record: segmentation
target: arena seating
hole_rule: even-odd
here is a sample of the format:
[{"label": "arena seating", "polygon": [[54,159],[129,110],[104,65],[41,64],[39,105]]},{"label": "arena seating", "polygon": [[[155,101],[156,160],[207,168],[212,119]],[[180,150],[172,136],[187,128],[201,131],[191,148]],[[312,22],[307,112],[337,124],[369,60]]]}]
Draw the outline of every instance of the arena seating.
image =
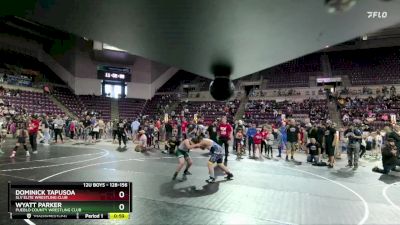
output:
[{"label": "arena seating", "polygon": [[[281,102],[277,102],[274,100],[269,101],[261,100],[255,101],[251,101],[246,104],[245,111],[245,117],[244,121],[247,123],[265,124],[266,123],[272,124],[279,121],[278,114],[285,114],[288,118],[295,114],[306,115],[311,121],[315,122],[319,122],[328,118],[327,100],[312,100],[308,99],[301,102],[292,102],[285,101]],[[276,111],[274,116],[274,110]]]},{"label": "arena seating", "polygon": [[65,87],[54,87],[52,92],[53,96],[57,99],[70,111],[76,115],[79,116],[85,111],[87,110],[85,106],[80,98],[74,94],[73,94],[71,90]]},{"label": "arena seating", "polygon": [[190,118],[194,118],[193,116],[197,113],[199,117],[203,118],[205,124],[209,124],[216,120],[214,119],[220,118],[223,116],[227,116],[228,121],[232,121],[240,104],[239,99],[234,101],[225,102],[211,101],[202,101],[184,102],[180,103],[177,109],[177,113],[185,112],[185,116]]},{"label": "arena seating", "polygon": [[399,119],[400,101],[400,97],[390,97],[390,98],[379,96],[375,98],[371,97],[364,99],[346,97],[348,98],[339,98],[338,103],[340,107],[340,112],[343,119],[346,114],[347,119],[342,120],[345,126],[357,119],[375,129],[381,129],[385,126],[390,125],[390,115],[393,114]]},{"label": "arena seating", "polygon": [[65,115],[65,113],[54,104],[52,100],[48,98],[48,96],[42,93],[36,92],[17,90],[11,90],[3,89],[1,96],[0,94],[0,99],[3,99],[4,105],[15,110],[17,114],[20,114],[25,112],[29,114],[38,114],[59,115]]},{"label": "arena seating", "polygon": [[143,110],[143,114],[146,115],[162,116],[164,113],[168,112],[169,107],[171,107],[175,102],[179,101],[178,95],[176,94],[167,94],[165,95],[155,95],[151,100],[147,102],[145,109]]},{"label": "arena seating", "polygon": [[123,119],[131,120],[136,117],[137,117],[142,114],[143,110],[145,106],[146,101],[142,99],[124,98],[125,99],[120,99],[118,100],[119,114],[120,118]]},{"label": "arena seating", "polygon": [[330,53],[329,56],[333,75],[348,75],[352,84],[355,85],[384,84],[391,84],[400,83],[399,74],[400,76],[400,67],[399,63],[400,53],[397,49],[389,48],[382,48],[380,49],[374,49],[338,52]]},{"label": "arena seating", "polygon": [[44,64],[36,59],[35,57],[12,51],[6,50],[0,50],[0,66],[6,74],[10,74],[14,77],[20,77],[27,81],[27,78],[31,80],[30,85],[25,85],[29,82],[24,81],[22,82],[16,82],[14,78],[10,80],[11,84],[15,85],[28,86],[32,86],[33,82],[50,82],[52,83],[63,84],[63,81],[51,70]]},{"label": "arena seating", "polygon": [[317,75],[322,71],[320,59],[320,54],[312,54],[276,66],[259,72],[264,78],[264,79],[268,80],[267,85],[268,88],[278,88],[301,87],[305,87],[309,86],[309,75]]},{"label": "arena seating", "polygon": [[86,106],[86,110],[90,113],[91,112],[95,112],[99,114],[102,119],[106,120],[110,120],[111,118],[111,99],[103,96],[85,95],[80,95],[79,97],[82,101],[82,103]]},{"label": "arena seating", "polygon": [[178,87],[182,84],[189,83],[197,77],[199,77],[197,75],[181,70],[180,70],[171,78],[160,88],[156,91],[159,92],[172,92],[176,91]]}]

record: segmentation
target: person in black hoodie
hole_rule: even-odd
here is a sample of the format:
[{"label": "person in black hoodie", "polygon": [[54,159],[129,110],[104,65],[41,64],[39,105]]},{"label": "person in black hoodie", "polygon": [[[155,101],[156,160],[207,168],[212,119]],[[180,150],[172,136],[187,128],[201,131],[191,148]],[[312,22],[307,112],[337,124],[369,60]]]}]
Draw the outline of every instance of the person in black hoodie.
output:
[{"label": "person in black hoodie", "polygon": [[121,139],[124,144],[124,147],[126,147],[127,141],[127,128],[128,126],[125,120],[120,119],[118,123],[118,128],[117,132],[118,138],[119,147],[121,147]]},{"label": "person in black hoodie", "polygon": [[392,169],[392,171],[396,171],[396,165],[400,164],[398,159],[397,158],[397,148],[395,144],[395,140],[393,138],[389,138],[388,137],[386,146],[382,149],[382,159],[383,169],[377,168],[379,167],[375,167],[371,170],[374,172],[382,173],[383,174],[388,174]]}]

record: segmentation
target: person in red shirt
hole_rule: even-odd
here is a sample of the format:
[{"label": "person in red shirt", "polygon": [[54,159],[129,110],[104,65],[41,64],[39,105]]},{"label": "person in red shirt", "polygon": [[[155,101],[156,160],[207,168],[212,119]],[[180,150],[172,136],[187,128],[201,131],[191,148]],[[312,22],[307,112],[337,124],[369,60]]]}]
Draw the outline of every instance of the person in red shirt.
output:
[{"label": "person in red shirt", "polygon": [[261,128],[257,128],[257,132],[253,138],[254,143],[255,145],[255,149],[252,150],[254,150],[253,155],[255,159],[257,159],[262,156],[261,155],[260,152],[261,144],[263,141],[263,136],[261,132],[262,129]]},{"label": "person in red shirt", "polygon": [[181,127],[183,138],[184,139],[188,138],[187,137],[186,134],[188,123],[185,117],[182,118]]},{"label": "person in red shirt", "polygon": [[263,126],[261,131],[262,139],[260,151],[260,152],[262,156],[263,150],[264,148],[264,152],[267,153],[267,148],[266,141],[269,134],[266,126]]},{"label": "person in red shirt", "polygon": [[30,144],[32,148],[32,153],[36,154],[37,152],[37,136],[40,124],[40,122],[37,117],[38,116],[32,116],[31,120],[29,121],[28,130],[29,134],[29,138]]},{"label": "person in red shirt", "polygon": [[233,129],[231,125],[227,123],[227,119],[226,116],[223,116],[217,130],[219,143],[221,146],[223,145],[225,149],[225,156],[224,163],[226,166],[229,153],[229,141],[231,140]]}]

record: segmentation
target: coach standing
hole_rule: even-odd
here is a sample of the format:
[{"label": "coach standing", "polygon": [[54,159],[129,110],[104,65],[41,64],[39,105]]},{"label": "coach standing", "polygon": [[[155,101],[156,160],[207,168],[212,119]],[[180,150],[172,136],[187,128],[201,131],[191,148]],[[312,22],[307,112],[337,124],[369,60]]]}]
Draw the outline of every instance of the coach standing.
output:
[{"label": "coach standing", "polygon": [[294,160],[294,153],[298,146],[299,146],[301,139],[300,131],[298,127],[297,128],[296,123],[294,119],[291,119],[289,125],[286,130],[287,134],[286,154],[286,161],[289,161],[289,152],[291,156],[291,160]]},{"label": "coach standing", "polygon": [[221,146],[224,145],[225,151],[225,156],[224,163],[227,164],[227,160],[229,155],[229,142],[232,138],[233,133],[233,129],[231,125],[227,123],[227,119],[226,116],[223,116],[221,122],[218,126],[218,139]]}]

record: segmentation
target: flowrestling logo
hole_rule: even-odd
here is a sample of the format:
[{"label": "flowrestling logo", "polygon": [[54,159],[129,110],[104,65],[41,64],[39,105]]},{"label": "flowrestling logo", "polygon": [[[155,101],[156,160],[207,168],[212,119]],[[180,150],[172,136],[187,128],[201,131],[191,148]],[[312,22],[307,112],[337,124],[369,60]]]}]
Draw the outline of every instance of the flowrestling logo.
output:
[{"label": "flowrestling logo", "polygon": [[388,15],[387,11],[368,11],[367,14],[367,18],[374,19],[383,19],[387,18]]}]

